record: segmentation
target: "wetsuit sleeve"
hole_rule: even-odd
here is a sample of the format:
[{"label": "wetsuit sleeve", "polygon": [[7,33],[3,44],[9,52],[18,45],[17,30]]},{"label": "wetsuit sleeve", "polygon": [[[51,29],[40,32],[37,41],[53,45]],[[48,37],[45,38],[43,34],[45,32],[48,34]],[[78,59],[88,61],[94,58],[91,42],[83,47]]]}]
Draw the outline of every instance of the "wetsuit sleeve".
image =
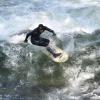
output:
[{"label": "wetsuit sleeve", "polygon": [[49,28],[45,26],[44,25],[45,29],[46,30],[53,33],[53,35],[56,35],[54,31]]},{"label": "wetsuit sleeve", "polygon": [[28,38],[30,35],[31,37],[32,32],[31,32],[27,34],[25,40],[26,43]]}]

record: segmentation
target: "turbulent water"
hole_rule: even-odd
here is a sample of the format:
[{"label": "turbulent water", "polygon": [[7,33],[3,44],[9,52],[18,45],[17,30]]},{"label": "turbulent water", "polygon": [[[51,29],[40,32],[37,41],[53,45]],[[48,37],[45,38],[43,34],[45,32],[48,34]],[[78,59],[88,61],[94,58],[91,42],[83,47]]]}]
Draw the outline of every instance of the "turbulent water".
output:
[{"label": "turbulent water", "polygon": [[[100,77],[99,79],[100,71],[100,32],[99,28],[100,24],[100,1],[98,0],[58,0],[19,0],[21,1],[15,0],[1,0],[0,3],[0,100],[100,100]],[[70,56],[67,62],[58,64],[52,61],[43,51],[47,52],[45,48],[41,48],[33,45],[29,43],[27,44],[23,43],[25,36],[30,30],[38,26],[40,23],[44,24],[55,31],[57,35],[58,39],[54,39],[57,45],[60,46],[62,45],[63,50],[67,52]],[[50,33],[45,32],[49,35]],[[45,33],[43,36],[45,37]]]}]

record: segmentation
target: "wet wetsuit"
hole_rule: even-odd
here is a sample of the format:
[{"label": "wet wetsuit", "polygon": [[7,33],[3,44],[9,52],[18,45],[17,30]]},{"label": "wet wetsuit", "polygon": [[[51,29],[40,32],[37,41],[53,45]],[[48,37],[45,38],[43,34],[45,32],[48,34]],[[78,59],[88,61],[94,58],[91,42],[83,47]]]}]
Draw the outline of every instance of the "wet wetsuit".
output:
[{"label": "wet wetsuit", "polygon": [[47,39],[40,37],[41,34],[46,30],[53,33],[55,35],[54,31],[45,26],[42,26],[41,30],[39,27],[36,28],[32,31],[26,35],[25,41],[27,42],[28,37],[31,36],[31,43],[35,45],[42,46],[46,47],[46,45],[47,47],[50,41]]},{"label": "wet wetsuit", "polygon": [[54,50],[53,50],[48,46],[50,41],[47,39],[40,37],[41,34],[46,30],[53,33],[53,35],[56,35],[53,30],[49,29],[48,27],[44,26],[41,24],[39,24],[39,26],[29,33],[27,34],[25,39],[24,42],[27,42],[28,37],[31,36],[31,43],[35,45],[42,46],[46,47],[47,51],[48,51],[55,57],[59,56],[60,55],[62,54],[60,53],[55,53]]}]

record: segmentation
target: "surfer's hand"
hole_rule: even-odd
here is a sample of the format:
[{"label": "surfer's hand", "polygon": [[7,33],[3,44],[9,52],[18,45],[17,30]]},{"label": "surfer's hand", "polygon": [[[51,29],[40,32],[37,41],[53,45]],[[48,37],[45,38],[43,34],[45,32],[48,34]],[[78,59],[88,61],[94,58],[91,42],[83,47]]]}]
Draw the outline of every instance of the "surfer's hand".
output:
[{"label": "surfer's hand", "polygon": [[25,43],[27,43],[27,40],[24,40]]},{"label": "surfer's hand", "polygon": [[56,36],[56,34],[57,33],[53,32],[53,36]]}]

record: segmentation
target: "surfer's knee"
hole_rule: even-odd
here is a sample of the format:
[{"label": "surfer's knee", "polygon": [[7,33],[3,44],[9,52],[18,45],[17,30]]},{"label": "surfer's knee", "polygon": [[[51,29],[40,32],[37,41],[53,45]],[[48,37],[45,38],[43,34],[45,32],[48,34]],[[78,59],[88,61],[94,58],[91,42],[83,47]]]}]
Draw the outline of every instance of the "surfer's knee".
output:
[{"label": "surfer's knee", "polygon": [[47,47],[49,46],[50,40],[46,39],[44,43],[46,48]]}]

